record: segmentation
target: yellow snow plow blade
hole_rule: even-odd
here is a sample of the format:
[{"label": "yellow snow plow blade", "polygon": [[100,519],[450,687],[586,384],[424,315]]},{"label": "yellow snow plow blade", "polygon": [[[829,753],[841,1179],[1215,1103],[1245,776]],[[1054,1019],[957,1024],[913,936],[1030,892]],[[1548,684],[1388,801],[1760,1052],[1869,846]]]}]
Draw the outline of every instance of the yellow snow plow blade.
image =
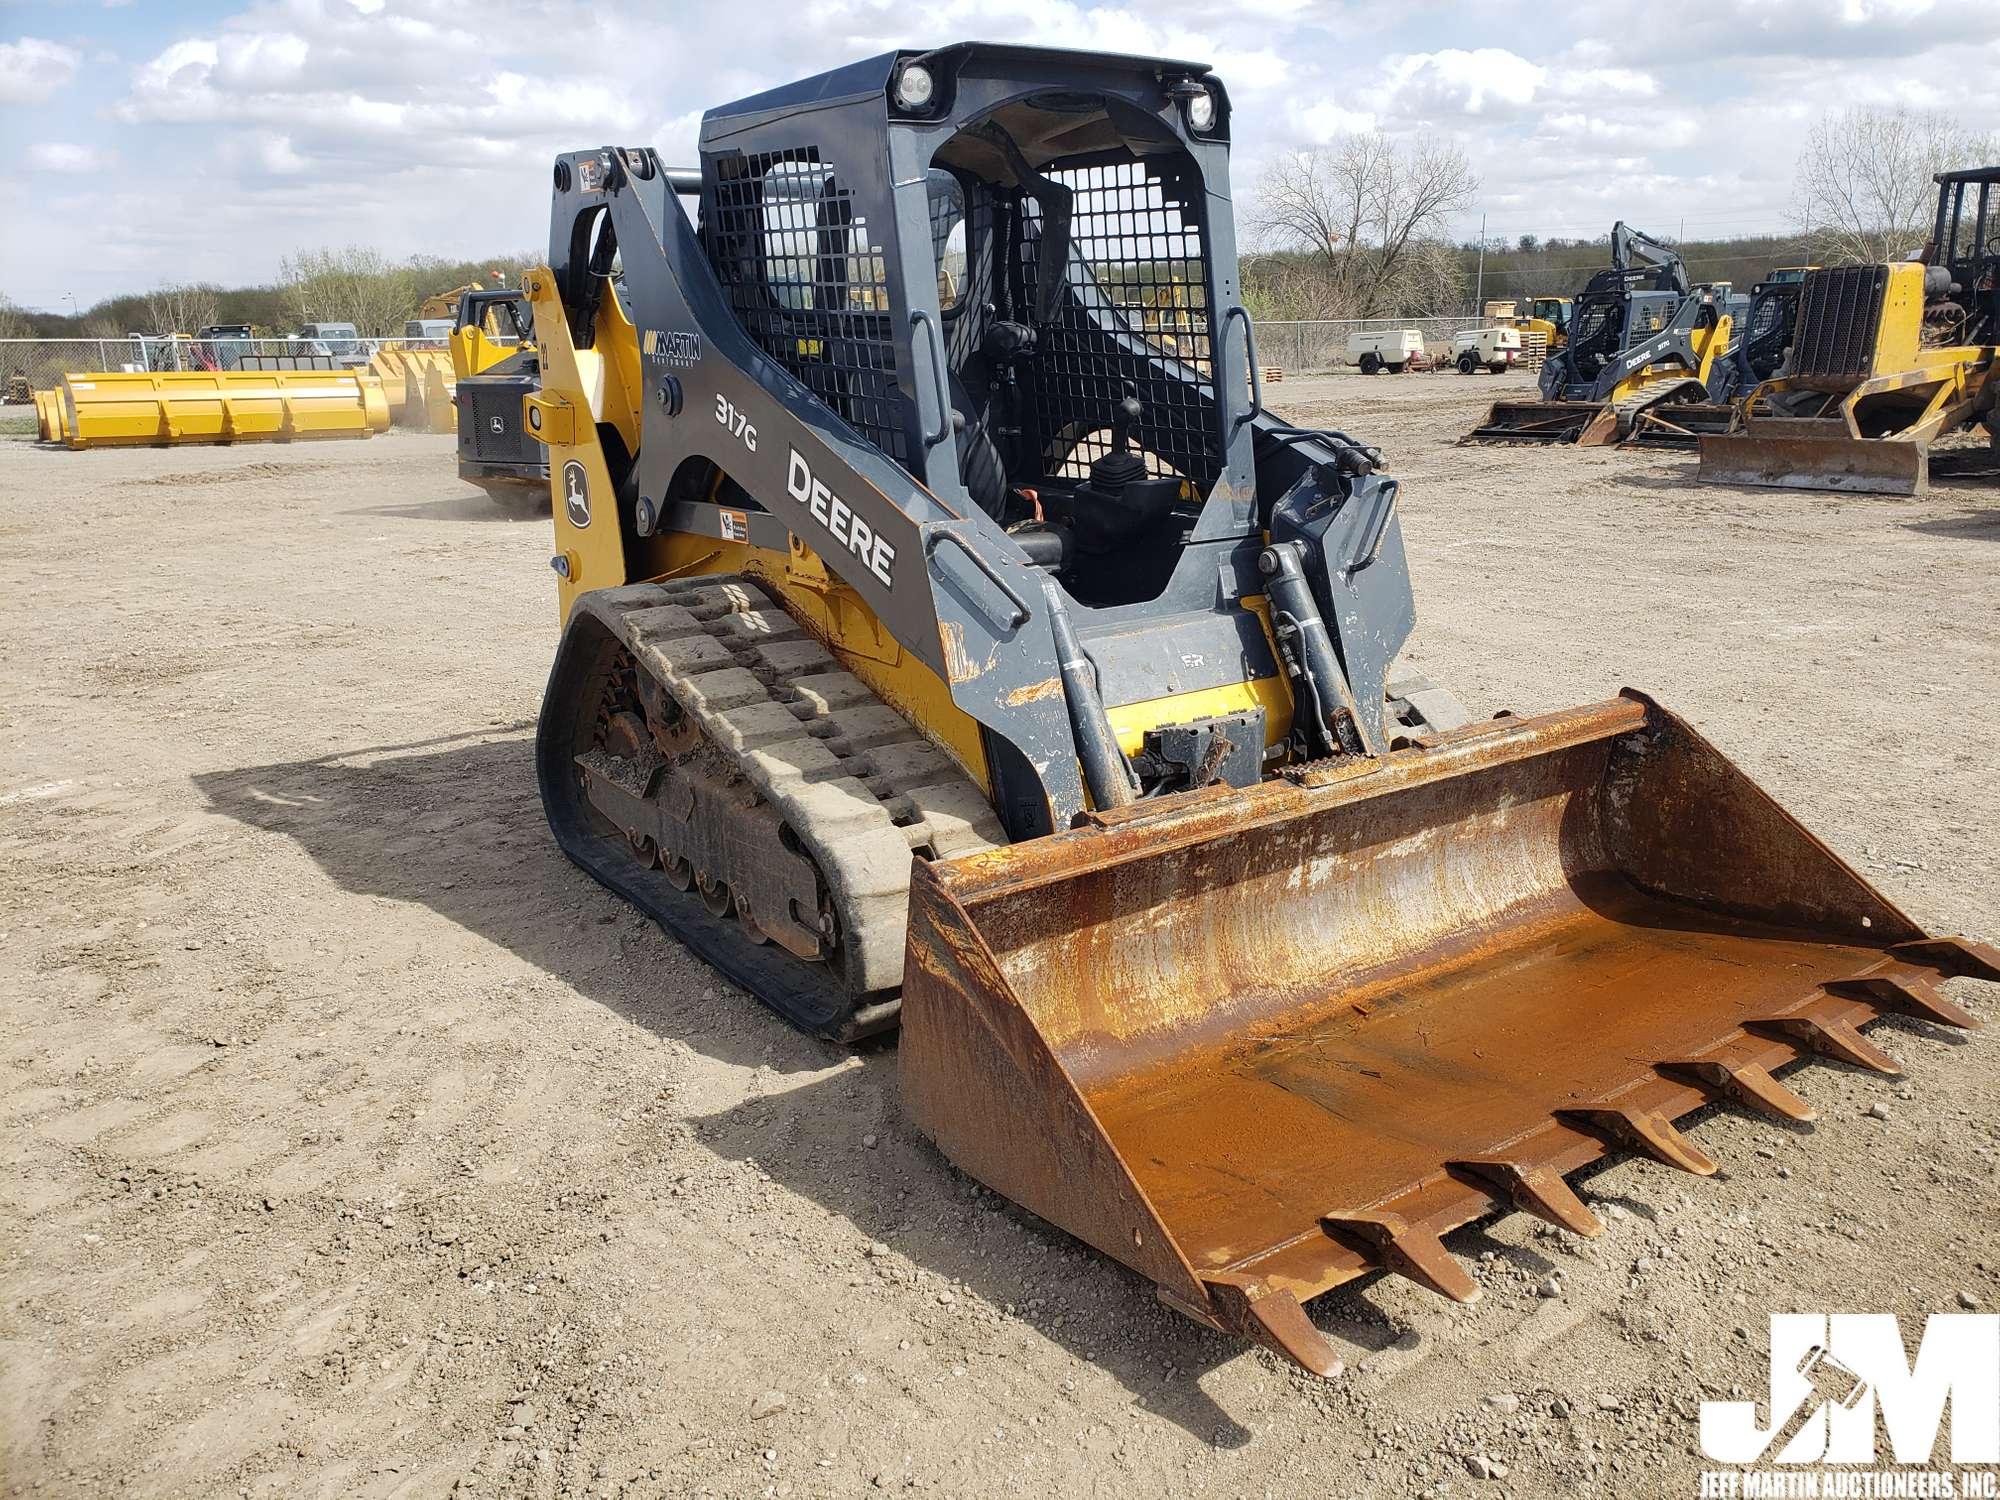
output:
[{"label": "yellow snow plow blade", "polygon": [[63,440],[72,450],[110,446],[160,445],[371,436],[389,427],[389,416],[380,381],[362,371],[303,371],[100,372],[64,375],[58,389]]},{"label": "yellow snow plow blade", "polygon": [[37,437],[39,441],[53,443],[64,441],[67,436],[60,389],[46,389],[31,392],[37,419]]},{"label": "yellow snow plow blade", "polygon": [[456,431],[455,414],[451,404],[455,385],[449,351],[440,349],[413,349],[385,345],[373,356],[368,370],[381,379],[392,425],[426,431]]},{"label": "yellow snow plow blade", "polygon": [[1163,1300],[1205,1323],[1244,1334],[1323,1374],[1338,1363],[1301,1304],[1370,1270],[1387,1270],[1464,1301],[1480,1286],[1439,1237],[1496,1210],[1520,1207],[1584,1236],[1602,1227],[1563,1176],[1620,1146],[1701,1175],[1716,1165],[1673,1121],[1716,1098],[1791,1120],[1812,1110],[1772,1071],[1817,1052],[1890,1074],[1899,1069],[1860,1029],[1891,1010],[1958,1027],[1975,1021],[1933,986],[1941,975],[2000,977],[2000,953],[1977,943],[1929,937],[1681,721],[1630,692],[1615,701],[1529,720],[1501,719],[1368,761],[1319,763],[1244,791],[1216,789],[1104,813],[1083,829],[916,869],[905,974],[901,1067],[911,1116],[969,1174],[1156,1281]]}]

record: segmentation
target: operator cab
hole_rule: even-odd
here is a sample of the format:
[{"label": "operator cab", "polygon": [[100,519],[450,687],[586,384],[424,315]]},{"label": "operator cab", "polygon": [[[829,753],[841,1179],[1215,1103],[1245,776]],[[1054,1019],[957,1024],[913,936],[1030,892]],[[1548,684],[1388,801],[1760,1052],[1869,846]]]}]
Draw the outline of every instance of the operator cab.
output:
[{"label": "operator cab", "polygon": [[[734,151],[708,161],[699,233],[738,321],[756,341],[863,436],[922,480],[939,480],[933,449],[952,455],[966,498],[1087,607],[1152,601],[1167,587],[1224,469],[1230,423],[1216,392],[1218,273],[1205,216],[1209,192],[1226,192],[1226,104],[1219,84],[1196,64],[1138,65],[1121,58],[1102,89],[1006,86],[967,65],[988,49],[964,47],[926,55],[938,124],[923,131],[924,106],[906,106],[890,87],[891,122],[917,137],[936,317],[910,283],[892,277],[898,248],[834,134],[813,149]],[[906,236],[916,216],[897,203],[893,223]],[[1219,276],[1234,286],[1233,244]],[[1136,73],[1155,102],[1134,102]],[[897,313],[907,297],[908,354]],[[1160,68],[1187,75],[1162,89]]]}]

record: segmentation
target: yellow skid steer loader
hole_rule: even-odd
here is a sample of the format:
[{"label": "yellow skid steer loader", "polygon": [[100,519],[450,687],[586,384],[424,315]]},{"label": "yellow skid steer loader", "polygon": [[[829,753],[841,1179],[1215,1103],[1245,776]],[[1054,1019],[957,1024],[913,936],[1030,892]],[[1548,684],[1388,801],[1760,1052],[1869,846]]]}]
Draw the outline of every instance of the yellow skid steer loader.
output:
[{"label": "yellow skid steer loader", "polygon": [[1671,713],[1638,693],[1546,717],[1469,722],[1448,692],[1391,672],[1415,621],[1393,478],[1362,439],[1292,424],[1263,408],[1229,216],[1229,95],[1201,64],[976,44],[883,55],[707,113],[698,167],[670,168],[649,148],[579,150],[555,161],[550,263],[526,277],[542,371],[523,416],[548,453],[563,631],[539,720],[537,770],[554,836],[575,862],[794,1023],[842,1039],[899,1025],[907,1110],[965,1171],[1152,1279],[1171,1306],[1327,1373],[1335,1356],[1301,1305],[1362,1272],[1386,1268],[1461,1300],[1479,1288],[1440,1237],[1476,1218],[1517,1206],[1586,1236],[1600,1227],[1563,1174],[1626,1147],[1700,1174],[1716,1166],[1674,1121],[1714,1099],[1797,1120],[1811,1110],[1773,1071],[1814,1054],[1895,1072],[1863,1028],[1888,1012],[1971,1026],[1939,979],[2000,975],[2000,952],[1923,931]]}]

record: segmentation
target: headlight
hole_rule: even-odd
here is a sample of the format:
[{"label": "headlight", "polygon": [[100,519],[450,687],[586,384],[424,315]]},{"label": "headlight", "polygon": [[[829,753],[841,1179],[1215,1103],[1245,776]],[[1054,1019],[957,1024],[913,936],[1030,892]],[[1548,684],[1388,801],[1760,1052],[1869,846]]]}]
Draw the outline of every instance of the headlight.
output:
[{"label": "headlight", "polygon": [[905,111],[921,111],[929,105],[935,94],[935,82],[929,69],[920,63],[909,63],[897,73],[893,92],[894,102]]},{"label": "headlight", "polygon": [[1216,100],[1212,91],[1203,88],[1189,96],[1186,105],[1188,123],[1195,132],[1204,133],[1212,129],[1216,120]]}]

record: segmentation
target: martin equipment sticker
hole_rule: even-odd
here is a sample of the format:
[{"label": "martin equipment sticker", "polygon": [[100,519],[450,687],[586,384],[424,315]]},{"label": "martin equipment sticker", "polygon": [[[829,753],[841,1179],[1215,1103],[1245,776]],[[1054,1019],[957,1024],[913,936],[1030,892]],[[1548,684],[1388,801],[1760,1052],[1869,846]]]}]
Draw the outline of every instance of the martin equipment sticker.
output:
[{"label": "martin equipment sticker", "polygon": [[746,543],[750,540],[747,511],[722,507],[720,511],[721,531],[722,538],[727,541]]},{"label": "martin equipment sticker", "polygon": [[649,361],[657,365],[676,368],[689,368],[700,362],[702,355],[702,341],[699,333],[676,330],[646,330],[642,338],[642,351]]},{"label": "martin equipment sticker", "polygon": [[591,519],[590,502],[585,469],[581,461],[571,460],[563,465],[562,474],[566,513],[571,525],[578,529],[588,528]]}]

